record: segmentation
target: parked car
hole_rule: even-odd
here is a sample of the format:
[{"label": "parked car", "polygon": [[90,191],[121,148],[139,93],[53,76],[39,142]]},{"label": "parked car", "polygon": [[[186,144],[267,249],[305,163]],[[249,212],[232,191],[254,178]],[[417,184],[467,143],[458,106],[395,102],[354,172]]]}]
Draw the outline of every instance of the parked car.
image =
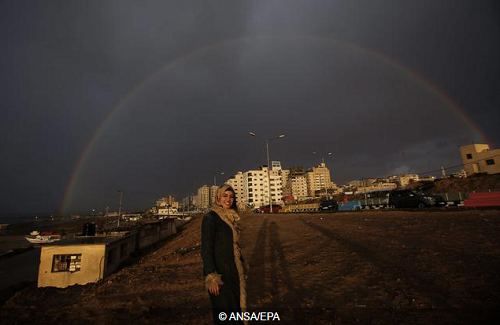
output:
[{"label": "parked car", "polygon": [[421,193],[410,190],[394,190],[389,193],[389,205],[398,208],[420,208],[441,206],[445,206],[446,204],[445,200],[440,196]]},{"label": "parked car", "polygon": [[[265,205],[267,206],[262,206],[253,211],[255,212],[258,213],[270,213],[270,209],[269,205]],[[272,209],[272,213],[277,213],[283,208],[279,205],[274,205],[273,203]]]},{"label": "parked car", "polygon": [[338,205],[336,201],[334,200],[326,200],[321,202],[318,210],[321,211],[334,211],[338,210]]},{"label": "parked car", "polygon": [[338,208],[339,211],[359,211],[363,208],[362,207],[361,201],[347,201],[345,202],[340,202],[340,204]]}]

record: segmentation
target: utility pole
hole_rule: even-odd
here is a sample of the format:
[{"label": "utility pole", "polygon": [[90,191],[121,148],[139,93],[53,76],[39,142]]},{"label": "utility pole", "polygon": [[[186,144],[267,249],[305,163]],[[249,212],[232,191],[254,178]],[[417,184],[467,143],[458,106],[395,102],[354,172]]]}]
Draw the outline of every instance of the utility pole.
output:
[{"label": "utility pole", "polygon": [[273,213],[272,197],[271,190],[271,175],[270,171],[271,165],[270,167],[269,148],[269,140],[266,140],[267,161],[268,181],[269,199],[270,213]]},{"label": "utility pole", "polygon": [[121,226],[120,225],[121,213],[122,208],[123,192],[122,190],[118,190],[119,196],[119,205],[118,218],[117,227]]}]

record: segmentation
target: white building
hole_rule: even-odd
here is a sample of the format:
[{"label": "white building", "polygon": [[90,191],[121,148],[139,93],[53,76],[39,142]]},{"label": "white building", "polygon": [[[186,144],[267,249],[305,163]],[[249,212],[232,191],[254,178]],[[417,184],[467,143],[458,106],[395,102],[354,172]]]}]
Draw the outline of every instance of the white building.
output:
[{"label": "white building", "polygon": [[[244,172],[239,172],[228,180],[227,183],[233,186],[236,193],[238,206],[242,208],[244,207],[255,208],[269,204],[269,193],[271,194],[272,204],[283,205],[282,196],[283,196],[282,175],[281,165],[279,161],[272,161],[272,170],[268,170],[268,166],[263,166],[257,170],[251,170]],[[270,176],[270,181],[269,183],[268,171]],[[269,192],[269,184],[271,192]]]}]

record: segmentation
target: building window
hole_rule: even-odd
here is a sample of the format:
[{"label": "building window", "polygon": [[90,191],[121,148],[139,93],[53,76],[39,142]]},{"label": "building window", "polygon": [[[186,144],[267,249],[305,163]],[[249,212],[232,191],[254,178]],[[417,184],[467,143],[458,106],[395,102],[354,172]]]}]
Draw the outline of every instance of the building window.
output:
[{"label": "building window", "polygon": [[472,154],[468,153],[467,155],[466,153],[466,158],[468,159],[472,159]]},{"label": "building window", "polygon": [[486,161],[486,165],[494,165],[495,163],[494,159],[487,159]]},{"label": "building window", "polygon": [[77,272],[81,270],[81,258],[82,254],[65,254],[63,255],[54,255],[53,258],[52,268],[52,272]]}]

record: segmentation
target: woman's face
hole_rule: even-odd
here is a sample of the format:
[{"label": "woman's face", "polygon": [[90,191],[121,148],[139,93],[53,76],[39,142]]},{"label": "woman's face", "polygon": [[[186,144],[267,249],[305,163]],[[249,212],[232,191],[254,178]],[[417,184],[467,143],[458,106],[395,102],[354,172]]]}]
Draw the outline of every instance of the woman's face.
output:
[{"label": "woman's face", "polygon": [[221,200],[221,204],[224,209],[230,209],[234,202],[234,193],[231,191],[225,191],[222,195]]}]

